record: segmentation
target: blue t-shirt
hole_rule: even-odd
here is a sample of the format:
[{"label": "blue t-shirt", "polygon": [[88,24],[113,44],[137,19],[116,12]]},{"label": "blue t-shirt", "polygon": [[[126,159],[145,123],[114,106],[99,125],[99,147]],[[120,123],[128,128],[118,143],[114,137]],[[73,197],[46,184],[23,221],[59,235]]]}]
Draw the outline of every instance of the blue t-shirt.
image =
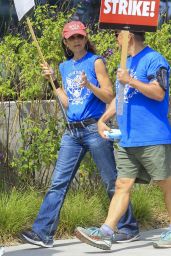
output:
[{"label": "blue t-shirt", "polygon": [[[136,89],[127,84],[125,85],[124,92],[124,96],[123,115],[117,115],[117,119],[119,127],[122,133],[122,138],[119,144],[124,147],[128,147],[145,146],[163,144],[171,144],[171,126],[168,119],[169,99],[169,74],[170,68],[168,63],[164,57],[160,54],[147,46],[140,52],[136,55],[132,57],[128,57],[127,62],[127,67],[131,76],[140,81],[146,83],[150,85],[150,81],[156,78],[157,72],[161,66],[167,68],[167,86],[164,99],[161,101],[154,100],[147,97],[140,92]],[[116,110],[118,106],[118,97],[119,81],[116,81]]]},{"label": "blue t-shirt", "polygon": [[96,76],[95,69],[95,61],[102,57],[92,54],[94,53],[89,52],[80,59],[76,61],[72,59],[66,61],[60,64],[59,68],[62,78],[63,86],[68,98],[69,105],[67,109],[67,116],[69,121],[71,122],[75,121],[79,121],[91,118],[99,118],[104,112],[106,108],[106,104],[94,95],[92,91],[85,87],[80,88],[81,78],[82,72],[84,71],[87,77],[87,80],[95,86],[100,87]]}]

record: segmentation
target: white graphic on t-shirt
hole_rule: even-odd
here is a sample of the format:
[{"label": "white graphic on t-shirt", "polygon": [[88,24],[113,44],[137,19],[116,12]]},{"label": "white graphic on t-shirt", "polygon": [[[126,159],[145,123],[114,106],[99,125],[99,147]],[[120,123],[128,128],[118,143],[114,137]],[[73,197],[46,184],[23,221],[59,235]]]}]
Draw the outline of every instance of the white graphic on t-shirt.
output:
[{"label": "white graphic on t-shirt", "polygon": [[[124,103],[128,103],[130,99],[132,99],[134,95],[137,95],[135,94],[139,93],[139,91],[131,86],[132,85],[126,84],[125,83],[124,92]],[[136,72],[132,70],[130,70],[130,76],[134,78],[135,79],[137,79]],[[116,84],[116,90],[118,91],[120,83],[117,79]],[[118,100],[118,95],[117,98]]]},{"label": "white graphic on t-shirt", "polygon": [[70,73],[66,79],[67,84],[67,88],[66,89],[69,100],[70,103],[78,105],[79,104],[83,104],[84,100],[90,95],[91,91],[85,87],[80,87],[80,83],[82,82],[82,77],[81,79],[82,72],[80,71],[77,71]]}]

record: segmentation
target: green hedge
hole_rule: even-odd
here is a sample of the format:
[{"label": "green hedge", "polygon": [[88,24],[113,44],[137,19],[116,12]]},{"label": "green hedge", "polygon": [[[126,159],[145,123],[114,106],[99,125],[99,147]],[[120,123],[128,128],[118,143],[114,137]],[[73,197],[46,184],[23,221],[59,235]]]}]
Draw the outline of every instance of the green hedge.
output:
[{"label": "green hedge", "polygon": [[[0,46],[0,94],[2,99],[25,100],[39,98],[47,98],[47,85],[41,75],[40,60],[37,51],[32,40],[26,24],[25,25],[26,31],[28,32],[24,39],[21,35],[14,36],[9,34],[1,41]],[[66,14],[59,12],[57,16],[55,12],[55,7],[49,7],[45,5],[36,9],[33,25],[35,31],[43,53],[46,59],[55,69],[58,74],[58,64],[64,60],[63,51],[61,47],[61,33],[64,23],[68,20],[72,13]],[[120,60],[120,52],[116,43],[113,31],[103,30],[97,30],[95,31],[90,31],[90,37],[97,47],[97,52],[102,55],[105,56],[109,73],[112,80],[115,81],[115,70],[116,70]],[[170,45],[171,41],[171,23],[163,24],[162,28],[155,33],[147,33],[146,38],[146,42],[152,47],[163,54],[171,64],[171,49]]]}]

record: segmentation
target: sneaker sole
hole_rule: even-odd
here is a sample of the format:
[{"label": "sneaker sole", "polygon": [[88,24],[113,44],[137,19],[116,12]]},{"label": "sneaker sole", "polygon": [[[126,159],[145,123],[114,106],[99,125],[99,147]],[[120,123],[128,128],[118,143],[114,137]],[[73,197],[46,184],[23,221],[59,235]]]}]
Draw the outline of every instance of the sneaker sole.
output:
[{"label": "sneaker sole", "polygon": [[87,234],[82,233],[80,230],[76,229],[75,232],[75,236],[81,241],[94,247],[104,250],[110,250],[111,248],[111,247],[104,243],[105,244],[98,243],[98,241],[95,241],[88,236],[85,235]]},{"label": "sneaker sole", "polygon": [[5,251],[5,250],[2,246],[0,249],[0,256],[4,255]]},{"label": "sneaker sole", "polygon": [[121,241],[118,240],[117,242],[117,240],[113,242],[116,243],[127,243],[135,241],[138,241],[140,237],[139,233],[138,235],[135,236],[130,239]]},{"label": "sneaker sole", "polygon": [[40,246],[46,248],[52,248],[53,247],[53,243],[52,245],[47,245],[42,242],[44,241],[37,241],[33,240],[22,234],[21,237],[25,239],[24,240],[28,242],[29,243]]},{"label": "sneaker sole", "polygon": [[153,243],[153,247],[159,249],[167,248],[171,248],[171,244],[167,245],[158,245],[157,243]]}]

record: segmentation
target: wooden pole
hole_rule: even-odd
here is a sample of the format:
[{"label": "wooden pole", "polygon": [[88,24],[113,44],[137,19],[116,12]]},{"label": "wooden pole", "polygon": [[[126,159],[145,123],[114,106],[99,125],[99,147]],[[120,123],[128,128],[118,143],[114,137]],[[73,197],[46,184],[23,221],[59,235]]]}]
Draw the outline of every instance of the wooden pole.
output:
[{"label": "wooden pole", "polygon": [[[31,35],[37,49],[37,50],[42,62],[45,64],[46,64],[46,62],[42,52],[39,44],[36,37],[31,23],[29,18],[27,17],[26,19]],[[56,97],[56,89],[52,78],[50,75],[50,82],[52,86],[53,90],[53,91]]]},{"label": "wooden pole", "polygon": [[[36,37],[31,23],[29,18],[28,17],[26,18],[27,24],[28,26],[33,40],[37,49],[37,50],[42,62],[45,64],[46,64],[46,62],[42,52],[39,44]],[[65,120],[67,122],[69,129],[70,127],[65,111],[65,110],[60,99],[56,93],[56,88],[52,78],[52,76],[50,76],[50,82],[52,86],[54,95],[55,95],[59,103],[60,108]]]},{"label": "wooden pole", "polygon": [[120,67],[124,69],[126,69],[126,65],[128,50],[128,39],[129,31],[123,31],[123,36],[122,43],[123,41],[122,45],[121,58],[121,60]]}]

